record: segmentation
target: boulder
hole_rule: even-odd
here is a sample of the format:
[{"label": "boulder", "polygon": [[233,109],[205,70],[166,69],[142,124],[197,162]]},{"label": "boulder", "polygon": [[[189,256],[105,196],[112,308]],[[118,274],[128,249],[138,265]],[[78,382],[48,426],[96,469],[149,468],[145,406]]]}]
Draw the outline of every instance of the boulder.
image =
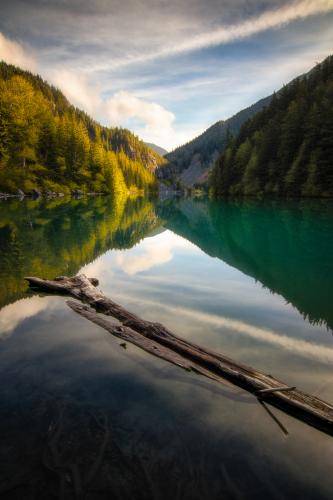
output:
[{"label": "boulder", "polygon": [[84,192],[78,189],[76,189],[72,191],[72,195],[78,197],[80,197],[84,195]]},{"label": "boulder", "polygon": [[31,195],[34,198],[38,198],[42,196],[40,195],[42,195],[40,191],[34,188],[33,190],[32,188]]}]

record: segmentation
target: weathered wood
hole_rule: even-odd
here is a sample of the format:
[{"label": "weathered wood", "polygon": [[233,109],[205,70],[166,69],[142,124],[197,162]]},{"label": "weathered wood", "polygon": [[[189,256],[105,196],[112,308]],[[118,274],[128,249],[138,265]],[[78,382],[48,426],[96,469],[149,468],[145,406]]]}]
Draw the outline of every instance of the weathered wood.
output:
[{"label": "weathered wood", "polygon": [[115,318],[123,324],[119,325],[110,322],[96,313],[91,309],[69,302],[72,309],[126,341],[130,342],[157,356],[188,370],[196,371],[201,374],[217,380],[225,379],[257,395],[259,391],[260,398],[307,423],[333,435],[333,406],[325,401],[285,384],[269,375],[260,372],[251,367],[238,363],[223,355],[209,350],[178,337],[161,324],[144,320],[132,313],[113,301],[96,288],[97,280],[89,279],[84,275],[79,275],[71,278],[61,277],[54,280],[45,280],[34,277],[26,278],[31,286],[45,291],[68,294],[88,304],[97,311]]},{"label": "weathered wood", "polygon": [[285,392],[293,390],[297,389],[296,388],[295,386],[289,387],[281,386],[283,387],[278,387],[267,389],[263,389],[256,391],[256,395],[259,396],[270,393],[277,392]]},{"label": "weathered wood", "polygon": [[[218,377],[196,364],[167,348],[135,331],[128,327],[107,319],[88,306],[75,301],[70,300],[66,302],[71,308],[73,310],[82,316],[103,328],[113,335],[121,339],[131,343],[152,354],[169,362],[189,371],[194,371],[206,376],[215,380],[219,380]],[[121,343],[120,345],[123,347],[127,344]]]}]

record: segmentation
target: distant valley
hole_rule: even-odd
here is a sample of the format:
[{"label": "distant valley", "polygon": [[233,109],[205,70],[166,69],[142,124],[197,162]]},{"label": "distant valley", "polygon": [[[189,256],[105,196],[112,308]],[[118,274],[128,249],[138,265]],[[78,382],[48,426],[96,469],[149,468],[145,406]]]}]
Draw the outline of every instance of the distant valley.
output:
[{"label": "distant valley", "polygon": [[331,197],[333,193],[333,58],[330,56],[306,74],[295,79],[274,94],[262,99],[226,120],[217,122],[196,138],[170,152],[153,143],[145,143],[127,129],[104,127],[72,105],[58,89],[50,85],[40,77],[3,62],[0,63],[0,195],[15,194],[59,194],[84,193],[145,194],[158,191],[159,183],[180,191],[203,187],[214,196]]},{"label": "distant valley", "polygon": [[165,156],[169,162],[169,166],[162,171],[168,176],[178,178],[183,185],[187,187],[192,187],[197,184],[207,184],[209,172],[226,145],[228,134],[237,135],[243,123],[254,115],[268,105],[271,100],[272,96],[268,96],[249,107],[239,112],[227,120],[219,121],[210,127],[199,136],[186,144],[177,148]]}]

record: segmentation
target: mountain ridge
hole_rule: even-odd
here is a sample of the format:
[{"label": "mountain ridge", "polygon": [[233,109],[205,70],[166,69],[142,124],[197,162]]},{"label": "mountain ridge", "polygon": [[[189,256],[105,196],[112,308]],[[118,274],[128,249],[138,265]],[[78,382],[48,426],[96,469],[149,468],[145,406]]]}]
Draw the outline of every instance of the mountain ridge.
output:
[{"label": "mountain ridge", "polygon": [[237,134],[242,124],[248,119],[269,104],[274,95],[270,95],[245,108],[226,120],[220,120],[209,127],[204,132],[187,143],[177,148],[165,156],[169,163],[159,174],[160,178],[176,177],[185,187],[192,187],[196,184],[203,184],[207,183],[209,171],[225,145],[229,134]]}]

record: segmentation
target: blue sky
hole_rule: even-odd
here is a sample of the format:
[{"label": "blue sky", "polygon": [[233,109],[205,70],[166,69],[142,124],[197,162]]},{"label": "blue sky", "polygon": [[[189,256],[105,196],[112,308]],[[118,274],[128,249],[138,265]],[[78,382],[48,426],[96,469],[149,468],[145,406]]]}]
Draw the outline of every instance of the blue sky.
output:
[{"label": "blue sky", "polygon": [[119,125],[128,127],[146,141],[154,142],[169,150],[189,140],[218,120],[224,119],[276,90],[296,76],[304,72],[333,52],[333,0],[197,0],[57,0],[1,0],[0,37],[0,58],[39,73],[60,88],[72,102],[106,125]]}]

